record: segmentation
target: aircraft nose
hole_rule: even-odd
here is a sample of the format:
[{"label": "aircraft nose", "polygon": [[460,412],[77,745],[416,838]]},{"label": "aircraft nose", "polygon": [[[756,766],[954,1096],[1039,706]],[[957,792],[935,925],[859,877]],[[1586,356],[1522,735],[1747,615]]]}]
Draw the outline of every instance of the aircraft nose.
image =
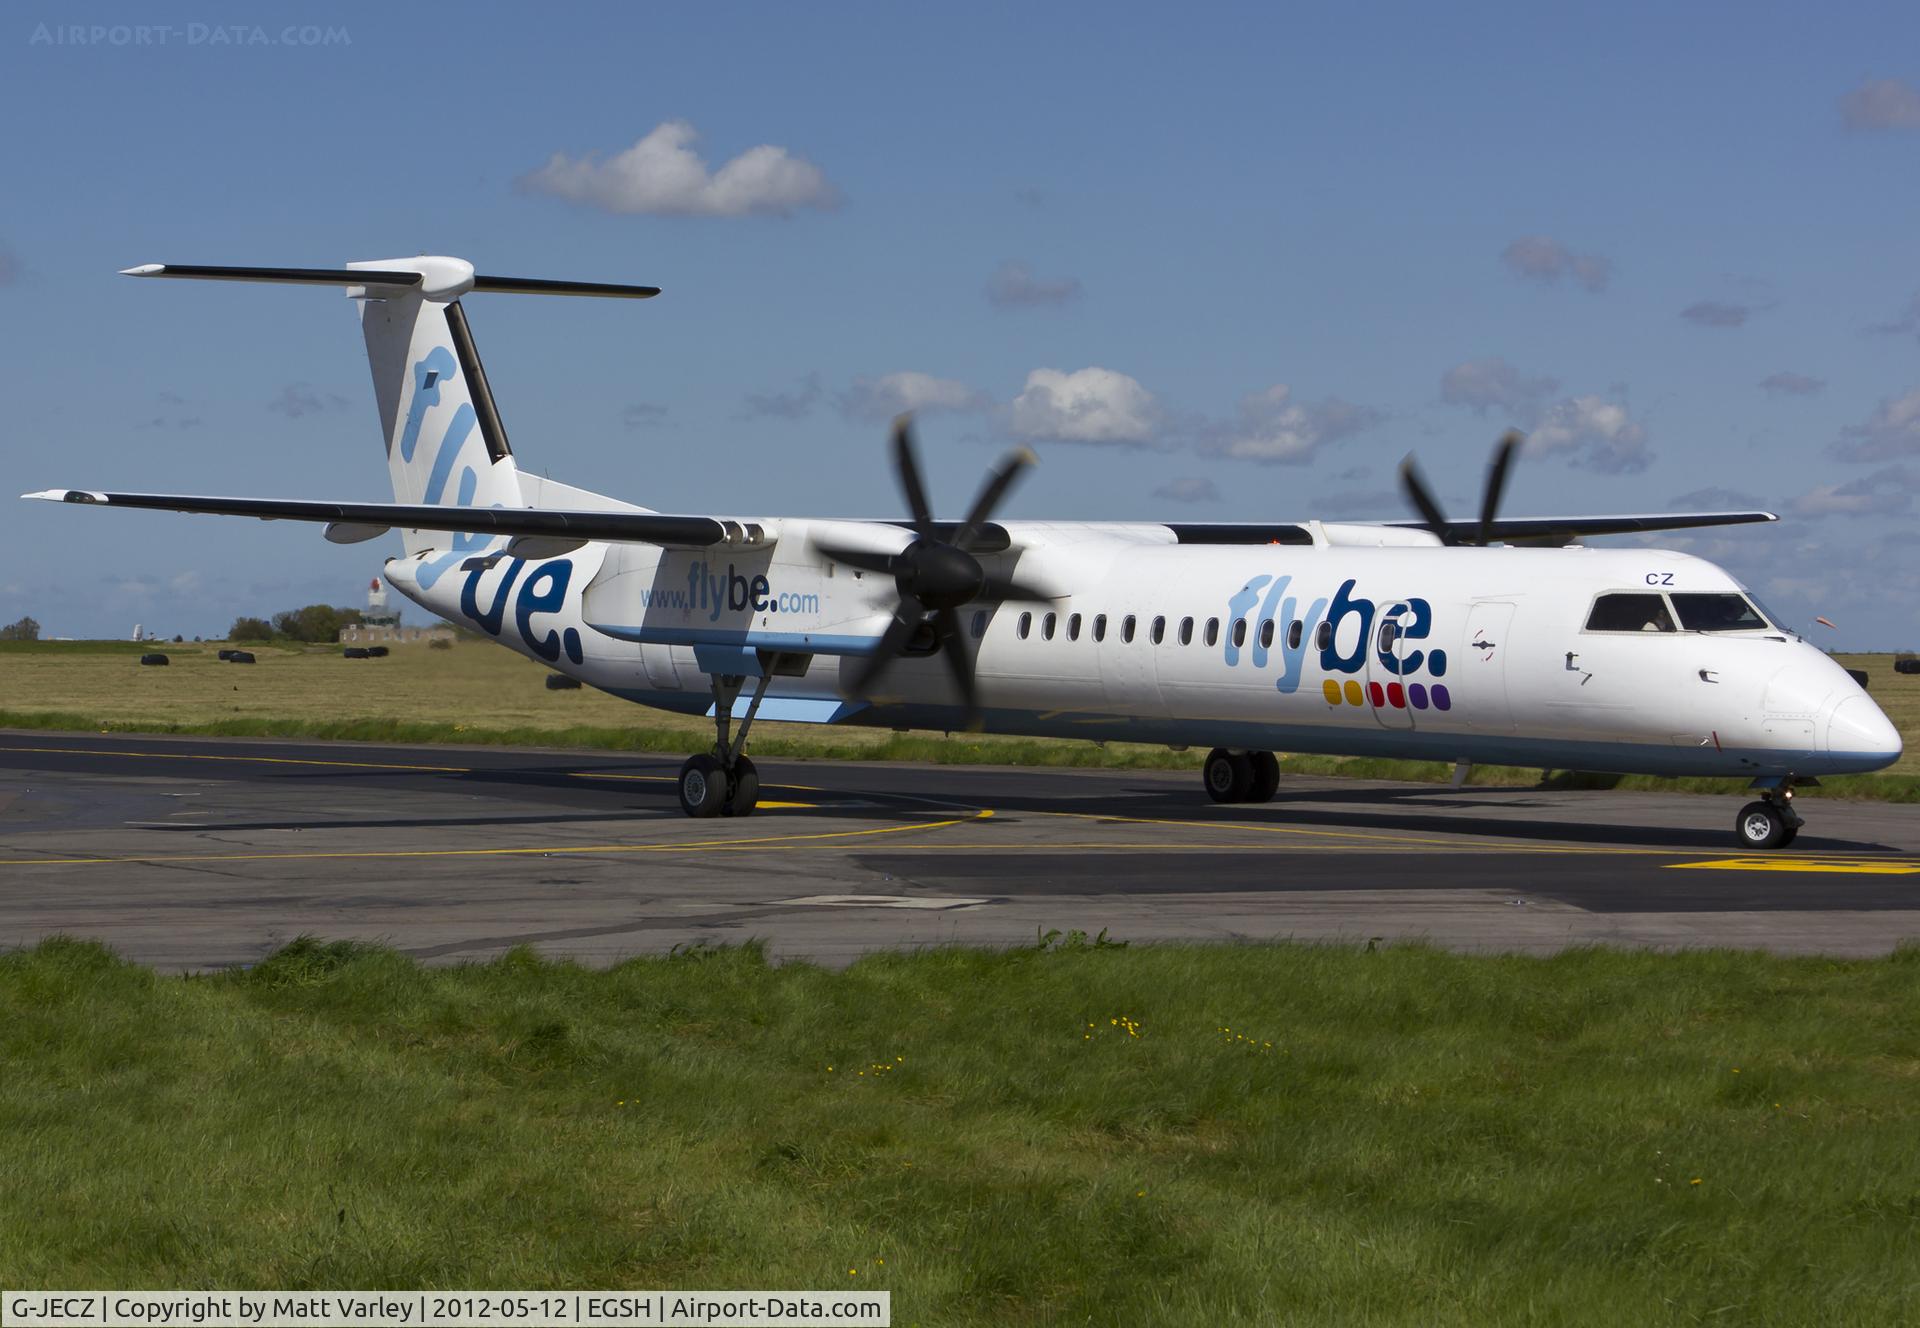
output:
[{"label": "aircraft nose", "polygon": [[1899,732],[1873,700],[1865,694],[1855,694],[1840,701],[1831,714],[1827,729],[1827,745],[1829,753],[1835,756],[1859,758],[1863,770],[1877,769],[1892,763],[1902,755],[1903,741]]}]

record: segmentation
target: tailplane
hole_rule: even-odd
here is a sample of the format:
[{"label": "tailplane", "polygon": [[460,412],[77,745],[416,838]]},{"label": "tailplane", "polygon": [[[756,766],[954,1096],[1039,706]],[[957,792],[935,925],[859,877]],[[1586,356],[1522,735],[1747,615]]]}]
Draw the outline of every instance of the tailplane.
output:
[{"label": "tailplane", "polygon": [[[357,302],[385,441],[394,502],[414,506],[517,508],[530,506],[460,300],[468,291],[647,298],[659,288],[483,276],[461,258],[425,256],[350,264],[341,269],[213,267],[153,264],[126,270],[135,276],[342,286]],[[445,545],[445,534],[411,529],[401,531],[407,553]]]}]

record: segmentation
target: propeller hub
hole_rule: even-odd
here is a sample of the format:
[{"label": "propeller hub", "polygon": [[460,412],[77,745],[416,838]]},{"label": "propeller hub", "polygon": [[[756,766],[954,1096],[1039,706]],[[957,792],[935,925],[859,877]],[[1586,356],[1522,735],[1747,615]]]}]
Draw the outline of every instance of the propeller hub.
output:
[{"label": "propeller hub", "polygon": [[954,545],[922,537],[907,547],[896,561],[896,582],[903,595],[931,609],[956,608],[978,597],[985,586],[985,570],[972,555]]}]

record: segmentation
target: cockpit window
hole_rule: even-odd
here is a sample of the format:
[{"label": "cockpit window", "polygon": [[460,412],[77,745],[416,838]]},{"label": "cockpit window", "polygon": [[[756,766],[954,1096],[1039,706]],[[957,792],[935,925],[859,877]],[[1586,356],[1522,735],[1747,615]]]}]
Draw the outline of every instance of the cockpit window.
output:
[{"label": "cockpit window", "polygon": [[1770,624],[1743,595],[1735,593],[1675,593],[1672,598],[1683,629],[1690,631],[1760,631],[1770,629]]},{"label": "cockpit window", "polygon": [[1638,593],[1615,593],[1600,595],[1595,602],[1586,625],[1587,631],[1625,631],[1672,632],[1676,630],[1663,598],[1660,594]]}]

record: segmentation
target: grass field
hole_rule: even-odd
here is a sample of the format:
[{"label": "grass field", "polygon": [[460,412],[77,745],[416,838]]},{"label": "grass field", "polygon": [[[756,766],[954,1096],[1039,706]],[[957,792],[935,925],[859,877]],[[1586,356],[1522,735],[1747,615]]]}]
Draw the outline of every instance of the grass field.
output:
[{"label": "grass field", "polygon": [[[387,660],[347,661],[336,647],[259,646],[253,667],[218,662],[219,642],[148,646],[124,642],[0,643],[0,727],[187,733],[408,742],[476,742],[670,752],[696,751],[711,743],[710,723],[632,705],[592,689],[547,691],[543,667],[485,642],[465,641],[447,651],[400,645]],[[752,750],[766,756],[935,761],[951,763],[1197,768],[1204,753],[1128,743],[899,735],[886,730],[767,723],[756,723]],[[1868,669],[1875,697],[1907,738],[1906,754],[1886,773],[1829,780],[1825,793],[1920,802],[1920,675],[1894,674],[1888,654],[1840,657],[1850,667]],[[1445,780],[1451,768],[1434,762],[1287,756],[1284,768],[1295,773],[1417,780]],[[1737,791],[1741,781],[1562,777],[1580,785]],[[1473,783],[1532,784],[1539,770],[1488,766],[1474,769]],[[165,669],[137,665],[142,649],[162,649],[173,661]]]},{"label": "grass field", "polygon": [[1585,950],[1544,959],[1306,946],[1117,948],[1061,939],[1025,950],[873,956],[842,972],[765,964],[756,948],[699,951],[592,972],[516,953],[487,966],[423,969],[391,953],[301,942],[248,972],[166,979],[70,940],[0,957],[0,1285],[20,1287],[888,1287],[897,1324],[1895,1324],[1920,1317],[1920,955],[1846,962],[1713,952],[1667,955]]}]

